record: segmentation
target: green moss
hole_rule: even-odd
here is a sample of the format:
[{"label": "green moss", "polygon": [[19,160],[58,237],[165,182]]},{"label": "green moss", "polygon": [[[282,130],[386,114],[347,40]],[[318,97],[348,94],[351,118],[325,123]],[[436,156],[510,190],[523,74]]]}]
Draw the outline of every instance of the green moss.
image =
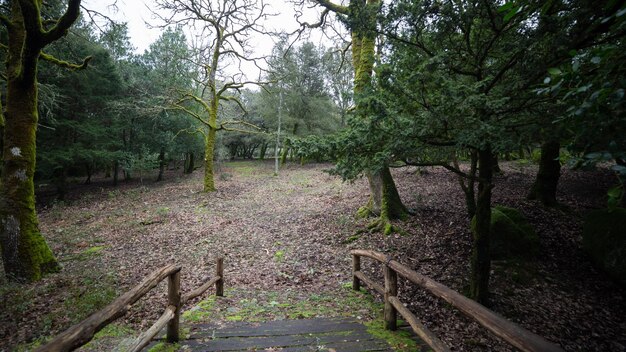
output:
[{"label": "green moss", "polygon": [[99,253],[106,247],[104,246],[95,246],[91,247],[82,252],[85,255],[94,255]]},{"label": "green moss", "polygon": [[[490,252],[492,259],[533,258],[539,253],[539,239],[533,228],[518,210],[501,206],[492,207],[490,234]],[[474,217],[471,223],[472,231],[475,231],[476,222]]]},{"label": "green moss", "polygon": [[73,322],[77,322],[85,318],[91,314],[101,309],[111,302],[116,298],[116,293],[114,280],[112,276],[106,275],[100,277],[89,277],[82,279],[81,285],[73,288],[70,292],[70,296],[66,299],[64,303],[66,314]]},{"label": "green moss", "polygon": [[363,289],[357,292],[352,290],[348,282],[345,286],[329,293],[305,295],[295,292],[280,292],[249,290],[227,290],[224,299],[216,299],[213,295],[191,310],[183,312],[183,319],[190,322],[215,321],[223,320],[228,321],[238,321],[255,322],[282,319],[299,319],[317,317],[350,316],[358,315],[359,319],[369,319],[382,313],[382,305],[374,301],[372,297]]},{"label": "green moss", "polygon": [[124,325],[118,323],[114,323],[106,326],[94,336],[94,341],[100,338],[111,337],[125,337],[130,336],[134,334],[134,330]]},{"label": "green moss", "polygon": [[412,338],[412,336],[409,332],[397,330],[397,331],[386,330],[384,327],[384,322],[382,319],[378,319],[365,323],[367,330],[373,336],[384,340],[391,345],[394,350],[398,351],[415,352],[419,351],[418,346]]},{"label": "green moss", "polygon": [[285,254],[284,250],[279,250],[274,253],[274,260],[279,263],[284,261]]},{"label": "green moss", "polygon": [[50,338],[48,337],[41,337],[29,343],[17,345],[14,350],[16,352],[27,352],[32,351],[41,346]]},{"label": "green moss", "polygon": [[387,236],[393,233],[394,232],[394,228],[392,224],[388,222],[386,222],[384,226],[383,234],[386,236]]},{"label": "green moss", "polygon": [[[212,192],[216,190],[214,180],[213,159],[214,155],[214,151],[216,139],[216,131],[214,128],[210,128],[205,139],[205,163],[204,186],[204,192]],[[211,113],[211,122],[215,124],[215,120]]]},{"label": "green moss", "polygon": [[180,346],[179,344],[171,344],[163,342],[160,342],[149,349],[148,352],[175,352],[179,350]]},{"label": "green moss", "polygon": [[590,256],[596,265],[603,269],[612,277],[623,286],[626,287],[626,208],[615,208],[614,210],[602,209],[591,212],[586,218],[583,227],[583,246],[585,250]]},{"label": "green moss", "polygon": [[359,234],[355,234],[348,237],[343,243],[346,244],[352,243],[356,241],[361,237],[359,232]]},{"label": "green moss", "polygon": [[212,313],[215,303],[216,297],[211,295],[206,299],[200,302],[197,306],[190,310],[183,312],[182,315],[183,319],[190,322],[196,322],[205,321],[210,319],[213,312]]}]

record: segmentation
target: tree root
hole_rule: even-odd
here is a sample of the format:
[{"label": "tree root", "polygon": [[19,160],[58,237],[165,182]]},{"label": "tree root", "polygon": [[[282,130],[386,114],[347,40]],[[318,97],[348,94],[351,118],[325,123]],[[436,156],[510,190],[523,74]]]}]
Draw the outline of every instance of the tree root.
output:
[{"label": "tree root", "polygon": [[371,234],[379,232],[386,236],[396,233],[402,235],[409,235],[406,231],[399,227],[394,225],[387,219],[385,219],[380,217],[375,220],[371,222],[365,228],[357,229],[351,237],[351,240],[367,232]]},{"label": "tree root", "polygon": [[386,236],[396,233],[402,235],[407,235],[408,233],[401,228],[392,224],[389,220],[381,217],[371,222],[367,227],[370,233],[379,232]]}]

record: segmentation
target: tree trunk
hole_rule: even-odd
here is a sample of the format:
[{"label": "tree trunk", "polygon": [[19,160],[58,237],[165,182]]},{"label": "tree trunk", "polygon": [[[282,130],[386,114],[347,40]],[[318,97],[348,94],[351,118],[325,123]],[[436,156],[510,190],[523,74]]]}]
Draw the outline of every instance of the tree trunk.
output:
[{"label": "tree trunk", "polygon": [[289,147],[286,145],[285,145],[282,150],[280,162],[281,166],[286,164],[288,152],[289,151]]},{"label": "tree trunk", "polygon": [[473,244],[471,262],[470,296],[478,302],[484,305],[488,305],[489,299],[489,293],[488,289],[489,285],[490,269],[490,235],[491,213],[491,202],[493,171],[493,164],[494,158],[489,146],[484,150],[479,150],[478,155],[478,160],[479,178],[475,220],[472,225],[473,239]]},{"label": "tree trunk", "polygon": [[493,172],[501,175],[502,171],[499,164],[499,157],[497,153],[495,155],[494,153],[493,168]]},{"label": "tree trunk", "polygon": [[518,159],[524,159],[525,157],[524,149],[523,146],[519,146],[518,153]]},{"label": "tree trunk", "polygon": [[187,152],[187,160],[185,172],[187,174],[192,174],[193,171],[195,166],[194,165],[194,159],[195,157],[193,152],[189,152],[188,154]]},{"label": "tree trunk", "polygon": [[367,205],[359,211],[360,215],[365,216],[377,216],[387,221],[393,219],[402,219],[406,218],[408,211],[401,201],[400,197],[391,174],[388,167],[384,167],[381,171],[368,174],[368,181],[370,188],[370,199]]},{"label": "tree trunk", "polygon": [[165,151],[163,147],[160,149],[159,158],[159,172],[156,182],[159,182],[163,180],[163,178],[165,170],[166,163],[165,162]]},{"label": "tree trunk", "polygon": [[213,162],[214,152],[216,137],[216,130],[210,127],[205,140],[205,164],[204,187],[204,192],[211,192],[216,190],[214,180],[214,167]]},{"label": "tree trunk", "polygon": [[558,140],[549,140],[542,144],[541,149],[541,155],[539,169],[536,179],[528,195],[528,199],[541,201],[546,206],[556,206],[557,204],[556,195],[561,166],[559,161],[560,143]]},{"label": "tree trunk", "polygon": [[91,164],[87,162],[86,164],[85,162],[85,169],[87,176],[86,180],[85,180],[84,184],[87,185],[91,184],[92,170]]},{"label": "tree trunk", "polygon": [[35,209],[34,179],[36,156],[36,131],[38,122],[36,68],[39,53],[28,52],[28,47],[20,47],[21,55],[25,55],[21,74],[17,75],[13,72],[9,72],[6,106],[3,156],[3,172],[0,187],[0,240],[5,273],[9,279],[23,282],[39,280],[46,273],[58,271],[60,267],[38,228],[38,222]]},{"label": "tree trunk", "polygon": [[[365,117],[369,113],[365,104],[360,101],[360,96],[372,86],[372,75],[376,54],[376,13],[372,11],[364,11],[355,19],[364,22],[362,27],[352,29],[351,35],[352,41],[352,57],[355,76],[354,95],[356,99],[356,113]],[[388,220],[407,217],[408,211],[402,203],[388,167],[386,165],[381,171],[369,174],[368,178],[371,194],[368,204],[359,210],[359,215],[380,215],[379,223],[383,228],[383,233],[390,233],[393,229]],[[380,9],[381,0],[368,0],[357,5],[367,7]]]},{"label": "tree trunk", "polygon": [[53,172],[54,183],[56,187],[57,191],[57,200],[61,201],[65,201],[65,196],[67,192],[67,182],[66,171],[65,167],[58,167]]},{"label": "tree trunk", "polygon": [[[459,175],[459,182],[465,196],[465,201],[467,210],[468,218],[471,219],[475,216],[476,212],[475,180],[476,176],[478,159],[478,154],[474,149],[470,153],[470,164],[469,179],[467,179],[467,184],[464,177]],[[458,163],[454,165],[458,167]]]},{"label": "tree trunk", "polygon": [[117,160],[114,162],[113,171],[113,186],[117,186],[118,185],[119,177],[119,163]]},{"label": "tree trunk", "polygon": [[260,150],[259,159],[261,160],[265,160],[265,158],[268,146],[268,143],[263,143],[261,146]]}]

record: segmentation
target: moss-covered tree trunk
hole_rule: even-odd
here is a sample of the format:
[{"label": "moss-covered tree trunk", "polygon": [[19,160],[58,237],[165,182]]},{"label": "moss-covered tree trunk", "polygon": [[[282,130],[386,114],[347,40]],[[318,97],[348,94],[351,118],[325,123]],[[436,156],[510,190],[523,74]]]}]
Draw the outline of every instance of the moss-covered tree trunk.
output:
[{"label": "moss-covered tree trunk", "polygon": [[473,237],[471,264],[470,296],[478,302],[484,305],[488,305],[489,293],[488,289],[489,285],[491,257],[490,256],[490,235],[491,213],[491,203],[493,171],[493,165],[494,159],[491,149],[489,147],[478,151],[478,164],[479,174],[478,191],[476,203],[476,207],[475,222],[472,227]]},{"label": "moss-covered tree trunk", "polygon": [[367,205],[363,207],[359,211],[359,215],[364,216],[373,214],[379,218],[376,222],[372,223],[370,227],[375,228],[381,231],[386,235],[390,234],[399,229],[394,229],[390,222],[391,219],[402,219],[406,217],[408,213],[407,209],[402,203],[391,174],[388,167],[386,167],[377,172],[368,174],[368,181],[370,188],[370,199]]},{"label": "moss-covered tree trunk", "polygon": [[541,147],[541,154],[539,170],[534,183],[528,195],[528,199],[541,201],[545,206],[553,206],[557,205],[556,195],[558,183],[560,176],[561,165],[559,160],[560,148],[560,142],[556,138],[543,143]]},{"label": "moss-covered tree trunk", "polygon": [[216,130],[213,128],[209,128],[209,130],[205,137],[205,163],[204,186],[204,192],[212,192],[216,190],[214,179],[214,153],[216,138]]},{"label": "moss-covered tree trunk", "polygon": [[[80,0],[69,0],[67,9],[61,18],[48,29],[44,29],[40,13],[41,1],[36,0],[10,1],[10,19],[4,16],[1,22],[6,28],[8,36],[8,47],[5,76],[7,84],[6,110],[3,116],[4,123],[3,168],[0,186],[0,240],[5,273],[9,279],[17,281],[29,281],[38,280],[44,274],[58,270],[60,267],[39,230],[35,208],[34,179],[36,156],[36,135],[38,118],[37,64],[43,48],[66,34],[68,29],[78,17],[80,9]],[[62,66],[70,67],[74,65],[54,59]]]},{"label": "moss-covered tree trunk", "polygon": [[[376,15],[381,5],[380,0],[369,0],[365,1],[353,0],[349,4],[350,14],[355,22],[366,24],[361,28],[355,27],[352,31],[352,57],[355,70],[355,81],[354,90],[356,102],[356,113],[366,117],[368,113],[360,101],[361,95],[367,93],[372,87],[371,79],[375,60],[376,34]],[[400,198],[394,181],[388,167],[384,166],[380,171],[370,172],[367,176],[371,193],[369,202],[359,210],[359,216],[380,216],[376,225],[385,233],[389,233],[394,230],[388,221],[392,219],[401,219],[406,217],[409,213]]]},{"label": "moss-covered tree trunk", "polygon": [[36,80],[37,66],[40,50],[39,46],[27,45],[24,23],[18,11],[14,16],[9,48],[9,57],[7,61],[7,97],[6,102],[3,159],[3,171],[0,187],[0,235],[5,274],[9,279],[17,281],[32,281],[40,279],[43,274],[59,270],[59,265],[38,229],[38,222],[35,209],[34,180],[36,153],[36,135],[38,116],[37,97],[38,93]]}]

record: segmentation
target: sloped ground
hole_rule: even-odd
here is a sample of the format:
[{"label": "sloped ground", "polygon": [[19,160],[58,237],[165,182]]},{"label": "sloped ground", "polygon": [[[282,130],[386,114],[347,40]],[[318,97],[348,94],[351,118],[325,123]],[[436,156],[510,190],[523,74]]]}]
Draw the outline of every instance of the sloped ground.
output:
[{"label": "sloped ground", "polygon": [[[235,297],[252,291],[276,293],[275,302],[307,300],[314,296],[339,297],[346,295],[343,285],[350,280],[350,248],[366,248],[387,252],[402,262],[463,293],[467,283],[471,237],[468,230],[463,199],[455,177],[445,171],[433,168],[420,175],[409,169],[395,170],[396,181],[406,204],[418,213],[401,226],[411,235],[383,237],[379,234],[364,235],[347,243],[356,229],[367,222],[353,218],[357,208],[368,200],[367,186],[363,180],[348,185],[320,171],[328,165],[289,166],[274,178],[271,163],[234,162],[225,164],[217,181],[218,192],[202,194],[200,171],[188,178],[171,173],[166,182],[155,184],[151,182],[125,184],[116,189],[105,183],[76,188],[67,204],[48,204],[40,210],[41,228],[64,267],[63,273],[49,276],[39,284],[24,286],[0,284],[0,350],[55,334],[101,307],[161,265],[174,261],[183,266],[182,281],[184,291],[194,288],[213,272],[215,257],[225,255],[227,286]],[[494,310],[572,351],[622,351],[626,349],[626,293],[593,268],[580,247],[581,214],[603,205],[605,191],[613,180],[607,172],[582,173],[564,172],[559,197],[566,206],[563,210],[546,209],[523,199],[532,180],[535,169],[510,162],[498,180],[493,203],[519,208],[535,227],[541,239],[541,253],[536,263],[493,263]],[[401,285],[401,297],[420,318],[450,346],[459,351],[510,350],[467,319],[415,287]],[[146,329],[161,312],[165,301],[165,286],[161,285],[137,305],[125,320],[107,330],[106,335],[127,335],[133,329]],[[249,297],[231,301],[233,312],[241,310]],[[324,309],[321,316],[350,315],[340,310]],[[372,314],[366,310],[351,314],[366,319]],[[268,319],[290,318],[265,311]],[[373,276],[380,275],[380,268],[371,268]],[[307,315],[319,314],[307,309]]]}]

